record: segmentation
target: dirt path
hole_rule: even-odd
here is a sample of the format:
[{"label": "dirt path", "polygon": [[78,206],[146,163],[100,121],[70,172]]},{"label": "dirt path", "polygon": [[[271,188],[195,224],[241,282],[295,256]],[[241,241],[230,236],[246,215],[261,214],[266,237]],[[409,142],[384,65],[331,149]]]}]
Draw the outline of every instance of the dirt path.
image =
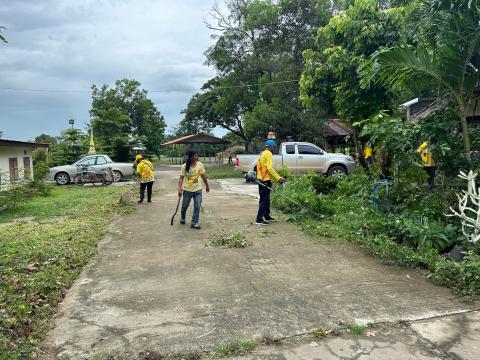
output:
[{"label": "dirt path", "polygon": [[[352,322],[359,323],[427,318],[440,314],[461,313],[469,309],[447,289],[431,285],[423,272],[386,266],[353,246],[327,243],[315,244],[292,224],[274,223],[268,229],[250,226],[256,212],[257,202],[253,197],[224,191],[217,182],[210,194],[204,194],[204,211],[201,216],[203,229],[199,231],[179,224],[170,227],[170,218],[176,203],[176,172],[162,172],[156,184],[154,203],[139,206],[135,213],[122,218],[113,225],[112,235],[100,243],[99,254],[84,271],[67,295],[46,343],[48,353],[55,357],[76,359],[89,358],[96,354],[120,354],[129,359],[145,358],[145,354],[187,353],[210,350],[219,345],[242,339],[282,338],[305,333],[318,327]],[[241,231],[254,245],[244,249],[228,249],[205,246],[213,236]]]}]

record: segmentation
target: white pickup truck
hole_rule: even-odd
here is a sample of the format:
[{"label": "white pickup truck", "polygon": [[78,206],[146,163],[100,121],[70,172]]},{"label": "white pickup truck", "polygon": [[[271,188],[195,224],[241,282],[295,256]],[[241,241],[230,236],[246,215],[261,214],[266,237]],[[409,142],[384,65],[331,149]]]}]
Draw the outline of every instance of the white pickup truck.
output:
[{"label": "white pickup truck", "polygon": [[[352,173],[355,169],[356,165],[352,157],[344,154],[329,153],[317,146],[310,143],[298,142],[286,142],[281,144],[279,154],[273,154],[273,166],[275,170],[279,170],[282,166],[286,166],[288,170],[294,173],[303,173],[313,171],[330,176],[340,176]],[[239,161],[239,169],[245,173],[253,169],[259,156],[258,154],[251,155],[239,154],[237,157]]]}]

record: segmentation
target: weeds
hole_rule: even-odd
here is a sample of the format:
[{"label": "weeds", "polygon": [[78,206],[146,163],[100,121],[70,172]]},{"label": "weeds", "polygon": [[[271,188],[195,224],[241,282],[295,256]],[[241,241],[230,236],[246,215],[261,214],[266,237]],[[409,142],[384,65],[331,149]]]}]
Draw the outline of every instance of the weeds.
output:
[{"label": "weeds", "polygon": [[361,336],[364,335],[366,328],[366,326],[361,325],[352,323],[350,324],[348,324],[347,329],[349,332],[357,336]]},{"label": "weeds", "polygon": [[314,337],[319,338],[321,338],[326,337],[327,333],[325,329],[322,327],[318,327],[313,333]]},{"label": "weeds", "polygon": [[221,358],[230,356],[235,355],[245,355],[251,352],[257,345],[256,341],[252,340],[240,340],[228,345],[222,345],[215,348],[210,353],[215,357]]},{"label": "weeds", "polygon": [[210,245],[215,246],[222,246],[230,248],[243,248],[253,245],[246,238],[244,233],[238,232],[234,232],[236,233],[231,234],[216,236],[210,243]]}]

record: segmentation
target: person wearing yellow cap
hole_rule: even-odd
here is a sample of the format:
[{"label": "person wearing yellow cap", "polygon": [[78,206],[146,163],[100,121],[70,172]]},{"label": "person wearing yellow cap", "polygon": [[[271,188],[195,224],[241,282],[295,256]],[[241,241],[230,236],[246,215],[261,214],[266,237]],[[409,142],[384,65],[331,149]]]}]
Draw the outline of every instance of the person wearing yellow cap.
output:
[{"label": "person wearing yellow cap", "polygon": [[148,203],[152,203],[152,191],[154,180],[154,167],[152,163],[146,159],[144,159],[142,155],[137,155],[135,159],[137,164],[136,171],[140,181],[140,198],[138,202],[139,204],[143,203],[144,199],[145,189],[147,189],[147,199]]}]

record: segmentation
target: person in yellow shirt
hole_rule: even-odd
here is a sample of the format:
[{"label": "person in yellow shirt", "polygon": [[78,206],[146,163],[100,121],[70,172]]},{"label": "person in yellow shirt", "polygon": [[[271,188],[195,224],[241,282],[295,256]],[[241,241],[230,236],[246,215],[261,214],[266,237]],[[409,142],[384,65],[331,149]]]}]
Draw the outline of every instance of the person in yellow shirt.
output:
[{"label": "person in yellow shirt", "polygon": [[199,222],[200,212],[202,201],[202,187],[200,181],[201,177],[206,187],[206,193],[210,191],[208,182],[205,171],[204,165],[198,161],[198,154],[192,150],[187,153],[187,158],[186,163],[182,165],[181,172],[178,184],[178,195],[183,197],[180,222],[183,226],[186,222],[186,213],[192,198],[194,201],[194,209],[191,224],[191,228],[196,229],[201,229]]},{"label": "person in yellow shirt", "polygon": [[152,191],[154,180],[154,167],[152,163],[148,160],[144,159],[142,155],[137,155],[135,160],[137,164],[136,172],[139,177],[140,183],[140,198],[138,202],[140,204],[144,202],[144,197],[145,189],[147,189],[147,199],[148,203],[152,203]]},{"label": "person in yellow shirt", "polygon": [[364,149],[364,157],[366,162],[370,167],[373,163],[373,151],[371,147],[370,146],[366,146]]},{"label": "person in yellow shirt", "polygon": [[434,181],[436,169],[436,163],[432,155],[430,147],[431,146],[429,141],[424,141],[419,147],[416,152],[420,154],[423,165],[423,167],[426,172],[428,176],[428,184],[430,189],[434,187]]},{"label": "person in yellow shirt", "polygon": [[274,170],[272,165],[273,161],[272,153],[277,146],[275,140],[270,139],[265,142],[265,150],[260,155],[257,161],[256,167],[257,169],[257,181],[260,182],[259,187],[259,193],[260,197],[259,204],[259,208],[256,219],[256,225],[268,225],[270,221],[275,221],[275,219],[270,216],[270,189],[272,186],[272,178],[281,183],[284,183],[286,179],[282,177]]}]

